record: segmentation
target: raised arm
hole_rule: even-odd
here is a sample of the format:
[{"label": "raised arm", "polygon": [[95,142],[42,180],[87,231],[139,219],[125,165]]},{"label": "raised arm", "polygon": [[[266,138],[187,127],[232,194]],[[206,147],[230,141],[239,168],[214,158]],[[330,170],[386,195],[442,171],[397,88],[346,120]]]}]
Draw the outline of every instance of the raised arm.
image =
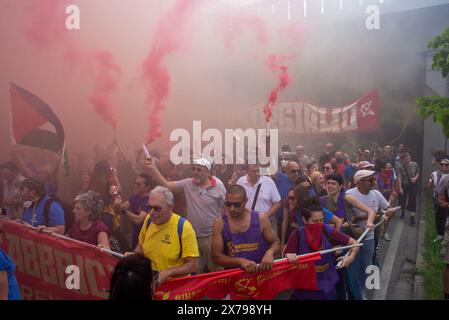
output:
[{"label": "raised arm", "polygon": [[177,182],[175,181],[170,181],[170,182],[165,179],[158,169],[155,162],[152,158],[146,158],[144,161],[144,165],[145,171],[153,177],[158,185],[168,188],[173,192],[177,192],[182,190],[181,188],[177,186]]}]

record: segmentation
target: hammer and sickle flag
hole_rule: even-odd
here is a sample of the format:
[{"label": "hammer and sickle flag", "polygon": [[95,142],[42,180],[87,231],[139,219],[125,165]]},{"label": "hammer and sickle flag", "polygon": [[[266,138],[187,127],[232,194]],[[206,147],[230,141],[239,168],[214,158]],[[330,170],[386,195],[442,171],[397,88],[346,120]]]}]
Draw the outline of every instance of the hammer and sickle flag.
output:
[{"label": "hammer and sickle flag", "polygon": [[[63,127],[60,121],[48,104],[34,94],[11,82],[10,85],[11,107],[11,139],[13,144],[17,144],[30,146],[45,149],[62,155],[62,158],[67,172],[67,155],[65,151],[65,135]],[[48,124],[52,126],[53,131],[41,128]]]}]

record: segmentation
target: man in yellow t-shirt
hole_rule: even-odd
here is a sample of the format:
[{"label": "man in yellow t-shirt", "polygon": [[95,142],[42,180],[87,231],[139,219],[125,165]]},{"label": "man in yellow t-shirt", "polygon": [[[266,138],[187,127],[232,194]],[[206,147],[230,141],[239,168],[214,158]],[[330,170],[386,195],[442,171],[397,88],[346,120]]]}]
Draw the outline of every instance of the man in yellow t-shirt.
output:
[{"label": "man in yellow t-shirt", "polygon": [[[182,218],[176,214],[172,212],[173,206],[173,195],[171,191],[164,187],[159,186],[150,191],[148,206],[150,210],[150,214],[146,217],[139,235],[139,242],[134,252],[141,254],[151,260],[153,270],[158,271],[157,284],[161,284],[167,279],[171,277],[178,277],[190,274],[196,271],[199,259],[199,252],[195,233],[190,223],[186,220],[181,224],[179,223]],[[179,234],[181,234],[182,240],[179,239]],[[151,218],[151,222],[147,221]]]}]

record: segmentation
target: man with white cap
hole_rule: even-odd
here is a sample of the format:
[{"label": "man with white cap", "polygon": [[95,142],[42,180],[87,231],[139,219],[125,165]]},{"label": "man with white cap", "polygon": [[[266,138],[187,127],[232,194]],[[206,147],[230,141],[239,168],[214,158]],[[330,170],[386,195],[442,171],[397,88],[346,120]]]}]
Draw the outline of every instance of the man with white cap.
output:
[{"label": "man with white cap", "polygon": [[[363,293],[366,277],[366,268],[372,264],[372,260],[375,249],[374,232],[374,224],[375,214],[368,214],[353,207],[353,222],[364,229],[366,228],[370,229],[363,241],[363,245],[357,255],[355,263],[350,266],[349,270],[352,274],[360,289]],[[356,187],[345,192],[347,194],[352,196],[376,213],[380,210],[384,210],[390,206],[388,202],[379,191],[372,189],[376,178],[374,177],[375,171],[363,169],[356,172],[353,178]]]},{"label": "man with white cap", "polygon": [[200,259],[198,273],[209,271],[216,271],[222,269],[211,262],[211,246],[214,220],[220,216],[220,214],[225,212],[225,206],[224,206],[226,190],[222,182],[217,178],[210,174],[211,164],[207,159],[201,158],[193,160],[192,171],[192,178],[189,178],[177,181],[167,181],[161,174],[157,168],[153,159],[147,158],[145,161],[145,168],[153,177],[157,184],[168,188],[173,192],[184,192],[187,205],[187,213],[186,218],[192,225],[195,231],[200,255]]},{"label": "man with white cap", "polygon": [[357,169],[360,170],[371,170],[376,166],[368,161],[362,161],[357,164]]}]

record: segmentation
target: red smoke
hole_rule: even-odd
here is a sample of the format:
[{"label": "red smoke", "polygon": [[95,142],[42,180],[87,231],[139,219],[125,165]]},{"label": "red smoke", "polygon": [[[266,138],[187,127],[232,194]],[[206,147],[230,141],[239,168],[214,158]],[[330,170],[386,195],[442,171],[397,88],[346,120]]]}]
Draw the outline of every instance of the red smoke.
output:
[{"label": "red smoke", "polygon": [[27,38],[37,45],[45,48],[62,42],[65,40],[65,31],[66,33],[65,22],[66,18],[65,13],[65,8],[67,5],[67,0],[60,1],[48,0],[41,0],[37,1],[31,1],[27,3],[25,10],[28,16],[26,30],[25,30]]},{"label": "red smoke", "polygon": [[94,57],[98,68],[96,81],[94,90],[89,98],[89,100],[94,106],[97,113],[115,129],[117,125],[116,120],[116,114],[111,101],[110,96],[112,93],[116,92],[118,85],[118,79],[121,73],[121,66],[115,62],[111,53],[107,51],[100,51]]},{"label": "red smoke", "polygon": [[[248,31],[253,36],[259,45],[265,47],[271,42],[269,30],[261,17],[250,15],[245,13],[231,16],[222,15],[218,21],[220,30],[224,38],[226,48],[231,49],[236,38]],[[278,84],[271,91],[266,104],[263,109],[266,121],[270,121],[272,117],[272,109],[277,101],[279,92],[283,90],[291,83],[292,79],[288,72],[286,61],[294,58],[294,55],[285,56],[283,55],[269,55],[267,61],[267,65],[270,70],[278,71]],[[276,31],[275,35],[277,38],[284,37],[293,43],[302,39],[303,34],[299,24],[293,23]]]},{"label": "red smoke", "polygon": [[146,83],[147,99],[151,109],[148,117],[149,129],[146,140],[149,143],[162,136],[161,127],[160,114],[166,107],[165,103],[170,94],[171,82],[170,73],[167,67],[164,63],[165,58],[179,50],[182,41],[181,32],[193,10],[194,6],[198,0],[178,0],[175,4],[162,18],[157,25],[150,52],[143,64],[143,77]]},{"label": "red smoke", "polygon": [[238,14],[222,14],[218,17],[216,27],[222,35],[226,48],[230,50],[233,46],[236,39],[244,34],[250,34],[256,40],[259,45],[265,46],[270,42],[270,38],[267,26],[262,18],[257,16],[246,13],[242,13]]},{"label": "red smoke", "polygon": [[26,37],[39,48],[43,50],[50,50],[59,49],[72,68],[78,69],[84,67],[84,61],[88,61],[93,58],[93,61],[96,72],[95,77],[95,85],[89,100],[94,106],[97,113],[115,129],[116,127],[116,117],[115,112],[112,106],[110,95],[116,91],[121,69],[119,65],[115,62],[112,54],[107,51],[98,51],[92,55],[85,49],[81,48],[80,44],[73,40],[71,36],[71,32],[77,32],[67,30],[66,25],[66,20],[68,16],[65,12],[65,8],[70,4],[68,0],[55,1],[53,0],[40,0],[38,1],[30,1],[25,8],[27,15]]},{"label": "red smoke", "polygon": [[263,110],[265,114],[265,119],[267,122],[271,120],[272,116],[272,109],[277,101],[278,96],[279,92],[283,90],[291,83],[292,79],[288,72],[288,68],[285,64],[286,57],[282,55],[270,55],[267,60],[267,66],[272,70],[279,70],[278,79],[278,83],[276,87],[272,89],[269,95],[268,101]]}]

